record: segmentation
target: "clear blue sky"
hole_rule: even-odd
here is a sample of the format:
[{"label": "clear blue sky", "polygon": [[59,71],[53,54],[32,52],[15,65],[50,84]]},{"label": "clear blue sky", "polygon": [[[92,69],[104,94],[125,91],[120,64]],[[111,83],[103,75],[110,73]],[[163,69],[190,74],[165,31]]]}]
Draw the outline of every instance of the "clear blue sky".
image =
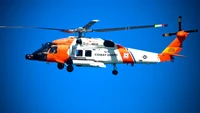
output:
[{"label": "clear blue sky", "polygon": [[[25,60],[25,54],[31,53],[40,47],[42,43],[69,36],[69,34],[65,34],[57,31],[52,31],[29,29],[0,29],[1,47],[1,72],[0,77],[1,101],[1,113],[189,113],[195,113],[200,112],[200,76],[198,64],[200,62],[199,57],[200,53],[199,48],[199,44],[200,40],[199,33],[190,34],[184,43],[181,53],[187,58],[176,58],[175,62],[163,63],[152,65],[136,65],[133,67],[125,65],[119,65],[118,68],[119,73],[118,76],[112,76],[112,66],[108,64],[106,69],[98,68],[81,68],[75,67],[74,72],[69,73],[65,70],[58,70],[56,64],[47,64],[43,62],[31,61]],[[175,37],[162,37],[162,34],[165,33],[177,31],[177,18],[179,15],[183,16],[183,28],[186,29],[200,28],[199,1],[195,0],[186,1],[176,0],[133,1],[129,0],[114,1],[104,0],[99,1],[79,0],[66,0],[54,2],[50,1],[7,1],[0,1],[0,25],[18,25],[65,28],[75,28],[84,25],[92,19],[98,19],[101,21],[92,27],[97,28],[116,27],[134,25],[142,25],[160,23],[166,23],[170,26],[166,28],[150,29],[141,29],[129,31],[125,31],[87,34],[87,36],[100,37],[106,39],[110,39],[124,46],[151,51],[160,53]]]}]

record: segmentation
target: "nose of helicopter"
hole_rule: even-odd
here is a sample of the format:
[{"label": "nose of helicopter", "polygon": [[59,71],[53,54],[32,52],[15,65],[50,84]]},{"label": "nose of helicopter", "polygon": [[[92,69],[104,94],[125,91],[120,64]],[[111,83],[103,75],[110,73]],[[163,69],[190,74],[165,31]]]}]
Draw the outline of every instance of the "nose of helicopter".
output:
[{"label": "nose of helicopter", "polygon": [[25,55],[25,59],[30,60],[35,60],[42,61],[46,61],[47,59],[47,55],[46,54],[42,54],[38,53],[39,54],[27,54]]},{"label": "nose of helicopter", "polygon": [[27,60],[32,60],[33,59],[33,55],[31,54],[26,54],[25,57]]}]

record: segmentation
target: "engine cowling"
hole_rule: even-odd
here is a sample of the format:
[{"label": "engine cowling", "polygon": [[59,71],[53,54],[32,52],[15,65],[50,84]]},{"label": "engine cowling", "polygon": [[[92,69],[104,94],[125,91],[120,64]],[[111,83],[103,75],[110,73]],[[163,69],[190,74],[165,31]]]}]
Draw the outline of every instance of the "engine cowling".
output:
[{"label": "engine cowling", "polygon": [[114,47],[115,45],[115,43],[111,41],[108,40],[104,40],[103,46],[104,45],[106,47]]}]

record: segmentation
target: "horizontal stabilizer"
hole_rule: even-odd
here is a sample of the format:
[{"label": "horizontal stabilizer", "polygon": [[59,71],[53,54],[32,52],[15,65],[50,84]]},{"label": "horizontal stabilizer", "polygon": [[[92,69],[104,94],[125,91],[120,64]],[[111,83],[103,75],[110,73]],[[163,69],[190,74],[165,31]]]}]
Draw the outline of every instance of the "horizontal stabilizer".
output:
[{"label": "horizontal stabilizer", "polygon": [[169,55],[180,57],[185,58],[186,56],[178,54],[171,54]]}]

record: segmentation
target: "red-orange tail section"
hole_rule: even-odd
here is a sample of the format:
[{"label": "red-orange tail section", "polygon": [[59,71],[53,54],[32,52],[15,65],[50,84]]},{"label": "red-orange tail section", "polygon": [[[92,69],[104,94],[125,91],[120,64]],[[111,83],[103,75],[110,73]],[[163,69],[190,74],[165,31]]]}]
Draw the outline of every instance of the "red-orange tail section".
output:
[{"label": "red-orange tail section", "polygon": [[182,45],[184,41],[187,37],[189,33],[194,32],[198,32],[197,28],[196,30],[188,30],[186,31],[182,30],[181,26],[182,22],[182,18],[183,17],[179,16],[178,21],[178,32],[165,34],[162,36],[169,36],[176,35],[176,37],[163,51],[159,54],[160,62],[172,61],[174,60],[174,56],[181,57],[186,57],[184,56],[179,54],[179,53],[182,49]]},{"label": "red-orange tail section", "polygon": [[177,37],[162,51],[159,55],[160,61],[163,62],[167,61],[171,61],[175,58],[172,57],[175,56],[184,57],[184,56],[179,54],[179,53],[182,49],[182,44],[187,37],[189,33],[186,32],[182,30],[183,31],[179,31],[177,34]]}]

